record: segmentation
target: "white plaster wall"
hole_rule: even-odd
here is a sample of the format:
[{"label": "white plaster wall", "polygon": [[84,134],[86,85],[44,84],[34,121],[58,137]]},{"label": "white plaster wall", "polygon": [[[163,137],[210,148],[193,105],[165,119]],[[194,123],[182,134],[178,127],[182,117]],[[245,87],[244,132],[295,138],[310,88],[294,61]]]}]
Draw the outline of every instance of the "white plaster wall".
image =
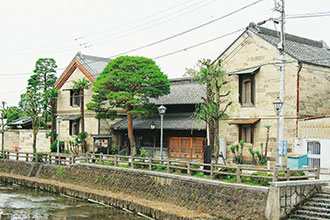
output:
[{"label": "white plaster wall", "polygon": [[327,168],[325,169],[330,169],[330,158],[329,160],[330,152],[330,139],[311,138],[301,139],[297,138],[296,140],[294,153],[297,154],[307,154],[307,142],[310,142],[315,141],[319,142],[321,146],[320,159],[320,168],[322,169]]}]

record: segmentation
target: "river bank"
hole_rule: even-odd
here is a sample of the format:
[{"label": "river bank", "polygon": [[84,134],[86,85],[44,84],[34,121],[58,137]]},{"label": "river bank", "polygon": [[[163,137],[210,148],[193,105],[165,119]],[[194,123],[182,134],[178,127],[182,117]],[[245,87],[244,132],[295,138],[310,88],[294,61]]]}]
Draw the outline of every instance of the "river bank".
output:
[{"label": "river bank", "polygon": [[95,219],[104,220],[108,219],[115,220],[146,220],[146,219],[135,214],[113,207],[107,207],[93,203],[48,192],[44,192],[39,190],[35,190],[31,188],[20,186],[16,184],[0,183],[0,220],[20,220],[24,219],[45,220],[64,220],[62,219],[71,220],[86,220]]},{"label": "river bank", "polygon": [[29,187],[50,192],[63,194],[87,200],[89,199],[100,203],[130,210],[137,213],[139,212],[156,219],[260,219],[265,219],[264,214],[266,206],[268,187],[251,186],[240,184],[225,183],[217,181],[179,175],[158,172],[116,167],[108,167],[100,165],[83,164],[85,165],[60,166],[43,164],[38,165],[33,163],[18,161],[6,161],[0,160],[0,181],[10,182]]}]

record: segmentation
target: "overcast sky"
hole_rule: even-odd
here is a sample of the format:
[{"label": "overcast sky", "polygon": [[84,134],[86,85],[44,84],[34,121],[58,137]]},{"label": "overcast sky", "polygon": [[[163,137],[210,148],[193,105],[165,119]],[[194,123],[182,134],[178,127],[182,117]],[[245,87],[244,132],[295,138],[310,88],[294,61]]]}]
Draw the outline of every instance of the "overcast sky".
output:
[{"label": "overcast sky", "polygon": [[[5,101],[10,105],[17,105],[20,94],[24,92],[28,79],[34,68],[35,63],[38,58],[50,57],[55,59],[58,65],[57,76],[61,75],[65,67],[69,64],[76,53],[80,51],[84,54],[105,57],[109,57],[164,39],[226,15],[252,3],[258,0],[130,0],[31,0],[27,1],[21,0],[1,0],[0,15],[0,25],[1,29],[0,40],[0,101]],[[274,11],[274,0],[265,0],[231,15],[198,29],[153,46],[132,52],[127,54],[154,58],[180,50],[238,30],[247,26],[251,22],[258,22],[273,17],[278,17],[279,13]],[[155,59],[161,70],[171,78],[180,77],[184,74],[186,67],[191,67],[199,60],[203,58],[215,59],[242,32],[239,32],[206,44],[161,58]],[[286,25],[286,32],[315,40],[323,40],[330,46],[330,16],[294,19],[288,19]],[[286,13],[290,15],[330,11],[330,0],[286,0]],[[266,23],[265,26],[274,29],[273,23]]]}]

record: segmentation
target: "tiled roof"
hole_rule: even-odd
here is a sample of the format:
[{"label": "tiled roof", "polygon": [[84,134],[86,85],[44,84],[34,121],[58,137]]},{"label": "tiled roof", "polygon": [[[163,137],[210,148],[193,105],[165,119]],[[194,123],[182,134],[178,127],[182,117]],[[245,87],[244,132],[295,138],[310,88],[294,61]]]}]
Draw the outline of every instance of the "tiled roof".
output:
[{"label": "tiled roof", "polygon": [[[179,114],[165,114],[163,124],[165,130],[205,130],[206,128],[205,122],[198,122],[191,116],[193,115]],[[133,123],[133,129],[143,129],[150,130],[152,122],[156,125],[156,129],[160,129],[160,116],[147,118],[141,117],[134,118]],[[127,119],[124,119],[112,125],[111,128],[115,130],[127,130],[128,122],[127,124]]]},{"label": "tiled roof", "polygon": [[78,52],[75,57],[93,76],[95,78],[97,78],[109,62],[111,59],[93,56],[81,54],[82,53]]},{"label": "tiled roof", "polygon": [[21,117],[7,124],[10,126],[23,126],[31,124],[32,120],[31,117],[23,116],[25,117]]},{"label": "tiled roof", "polygon": [[[330,51],[324,43],[320,41],[316,41],[309,39],[287,34],[285,36],[285,52],[294,58],[301,62],[321,66],[330,67]],[[280,33],[274,30],[273,30],[258,26],[255,24],[251,23],[247,29],[251,31],[273,45],[277,46],[280,40]]]},{"label": "tiled roof", "polygon": [[160,97],[156,99],[150,99],[150,102],[157,104],[162,104],[166,105],[173,104],[192,104],[201,103],[202,99],[201,98],[206,96],[206,86],[202,85],[195,81],[190,78],[186,77],[188,78],[170,79],[171,84],[170,89],[170,94]]}]

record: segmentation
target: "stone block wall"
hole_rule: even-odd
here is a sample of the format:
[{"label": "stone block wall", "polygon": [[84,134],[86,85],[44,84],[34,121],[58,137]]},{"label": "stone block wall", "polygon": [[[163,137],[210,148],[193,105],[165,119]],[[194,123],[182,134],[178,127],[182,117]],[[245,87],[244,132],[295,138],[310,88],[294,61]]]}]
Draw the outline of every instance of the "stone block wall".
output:
[{"label": "stone block wall", "polygon": [[312,65],[304,64],[303,63],[301,72],[299,74],[299,113],[301,118],[313,116],[329,115],[330,113],[330,78],[329,68],[320,67]]},{"label": "stone block wall", "polygon": [[289,215],[294,209],[296,207],[307,199],[315,193],[321,191],[322,186],[328,185],[328,181],[316,180],[306,180],[302,181],[291,181],[279,182],[271,183],[267,203],[266,211],[266,215],[267,219],[278,220],[283,218]]},{"label": "stone block wall", "polygon": [[[227,146],[227,156],[232,159],[232,153],[230,153],[230,146],[239,142],[239,131],[237,125],[229,125],[230,122],[236,119],[261,119],[255,124],[254,137],[254,144],[247,144],[244,153],[246,159],[251,160],[251,156],[248,151],[249,146],[255,148],[255,150],[260,150],[260,143],[266,143],[266,125],[270,125],[270,140],[268,149],[270,158],[274,160],[276,153],[276,115],[272,103],[280,93],[280,72],[278,66],[269,64],[274,63],[275,58],[279,57],[279,51],[274,46],[252,33],[248,32],[240,37],[233,45],[220,56],[227,74],[241,69],[252,67],[261,66],[259,71],[254,74],[255,88],[255,102],[253,106],[244,106],[239,103],[239,77],[235,74],[228,76],[229,86],[231,93],[229,100],[233,103],[227,112],[228,117],[224,120],[220,122],[220,137],[226,138]],[[292,57],[288,56],[285,58],[291,63],[286,65],[285,86],[285,103],[284,107],[285,123],[284,139],[288,141],[288,148],[289,152],[293,150],[294,146],[294,141],[296,136],[297,116],[297,76],[298,68],[295,61]]]},{"label": "stone block wall", "polygon": [[[15,150],[15,146],[17,146],[18,150],[18,151],[25,152],[33,152],[32,146],[33,140],[33,136],[32,129],[12,129],[5,132],[5,142],[4,149],[9,151],[13,151]],[[37,152],[49,152],[50,150],[50,139],[46,137],[46,134],[50,132],[50,130],[39,130],[37,137]],[[1,139],[1,135],[0,133],[0,137]]]},{"label": "stone block wall", "polygon": [[32,163],[28,163],[21,161],[12,161],[0,160],[0,172],[3,173],[7,173],[17,175],[28,176],[31,171],[33,164]]},{"label": "stone block wall", "polygon": [[104,167],[96,165],[77,165],[69,167],[59,167],[47,165],[43,165],[39,172],[38,177],[40,178],[53,180],[106,191],[114,192],[118,192],[146,199],[152,202],[153,200],[168,202],[179,206],[198,211],[201,213],[207,213],[218,218],[233,219],[256,219],[260,220],[265,219],[264,215],[266,204],[268,187],[247,186],[235,184],[229,184],[217,181],[209,180],[205,180],[193,177],[182,176],[171,174],[161,173],[139,170],[133,170],[125,168],[111,167]]}]

